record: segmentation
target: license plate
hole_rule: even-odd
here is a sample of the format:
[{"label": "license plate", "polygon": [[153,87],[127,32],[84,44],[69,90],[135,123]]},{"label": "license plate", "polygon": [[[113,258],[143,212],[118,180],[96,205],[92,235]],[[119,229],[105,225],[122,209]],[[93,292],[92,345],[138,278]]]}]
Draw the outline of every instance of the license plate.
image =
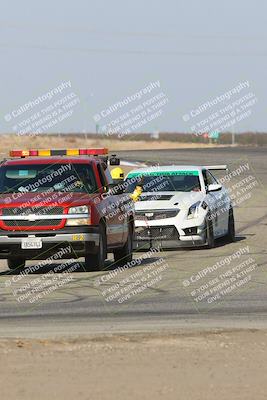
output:
[{"label": "license plate", "polygon": [[21,246],[22,249],[38,249],[42,248],[42,240],[38,238],[24,238],[26,239],[22,239]]}]

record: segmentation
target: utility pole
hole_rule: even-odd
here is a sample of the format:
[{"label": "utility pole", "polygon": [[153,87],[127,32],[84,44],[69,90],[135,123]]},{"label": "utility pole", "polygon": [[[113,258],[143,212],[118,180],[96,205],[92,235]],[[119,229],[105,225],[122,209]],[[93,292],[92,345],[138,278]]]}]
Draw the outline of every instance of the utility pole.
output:
[{"label": "utility pole", "polygon": [[232,131],[232,146],[236,145],[235,144],[235,133],[236,132]]}]

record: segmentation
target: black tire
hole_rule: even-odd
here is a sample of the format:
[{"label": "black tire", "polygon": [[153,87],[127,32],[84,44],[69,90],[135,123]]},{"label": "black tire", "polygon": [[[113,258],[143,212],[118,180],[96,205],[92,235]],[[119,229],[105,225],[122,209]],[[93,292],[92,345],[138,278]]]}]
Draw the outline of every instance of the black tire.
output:
[{"label": "black tire", "polygon": [[85,257],[85,267],[86,271],[99,271],[103,269],[104,269],[104,264],[107,257],[107,244],[105,227],[103,223],[101,223],[99,227],[99,247],[97,253],[98,254],[86,254]]},{"label": "black tire", "polygon": [[8,267],[10,270],[14,270],[22,268],[26,267],[25,266],[26,261],[24,259],[16,258],[11,258],[7,260]]},{"label": "black tire", "polygon": [[231,242],[235,242],[235,224],[233,210],[232,208],[229,209],[228,226],[228,232],[226,236],[227,241]]},{"label": "black tire", "polygon": [[214,237],[213,224],[211,219],[207,218],[206,223],[206,239],[207,247],[210,249],[215,247],[215,241]]},{"label": "black tire", "polygon": [[128,233],[127,240],[123,247],[119,249],[117,249],[113,251],[114,257],[114,259],[117,265],[121,266],[126,264],[132,261],[133,255],[133,227],[131,222],[129,222],[128,227]]}]

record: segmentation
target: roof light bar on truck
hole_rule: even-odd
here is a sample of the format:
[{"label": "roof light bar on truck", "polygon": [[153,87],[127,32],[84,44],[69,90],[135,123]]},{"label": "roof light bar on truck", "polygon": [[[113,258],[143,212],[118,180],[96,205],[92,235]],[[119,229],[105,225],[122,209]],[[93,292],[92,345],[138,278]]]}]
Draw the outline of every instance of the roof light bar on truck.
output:
[{"label": "roof light bar on truck", "polygon": [[88,149],[45,149],[37,150],[33,149],[29,150],[11,150],[10,153],[10,157],[22,157],[20,158],[35,156],[45,157],[54,156],[71,156],[90,155],[94,156],[103,155],[107,155],[108,153],[108,149],[106,148],[90,148]]}]

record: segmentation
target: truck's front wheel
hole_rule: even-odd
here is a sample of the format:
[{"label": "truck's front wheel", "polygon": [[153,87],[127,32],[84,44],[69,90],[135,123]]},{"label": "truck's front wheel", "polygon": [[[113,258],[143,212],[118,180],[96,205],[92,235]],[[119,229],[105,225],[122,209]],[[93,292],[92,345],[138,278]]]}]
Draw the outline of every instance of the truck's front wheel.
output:
[{"label": "truck's front wheel", "polygon": [[25,260],[23,259],[17,258],[13,259],[15,258],[11,258],[7,260],[8,266],[9,269],[12,270],[18,269],[20,268],[24,268],[25,266]]},{"label": "truck's front wheel", "polygon": [[104,264],[107,257],[107,245],[105,228],[103,223],[101,223],[99,227],[99,245],[97,254],[86,254],[85,257],[85,267],[86,271],[98,271],[103,269],[104,268]]}]

